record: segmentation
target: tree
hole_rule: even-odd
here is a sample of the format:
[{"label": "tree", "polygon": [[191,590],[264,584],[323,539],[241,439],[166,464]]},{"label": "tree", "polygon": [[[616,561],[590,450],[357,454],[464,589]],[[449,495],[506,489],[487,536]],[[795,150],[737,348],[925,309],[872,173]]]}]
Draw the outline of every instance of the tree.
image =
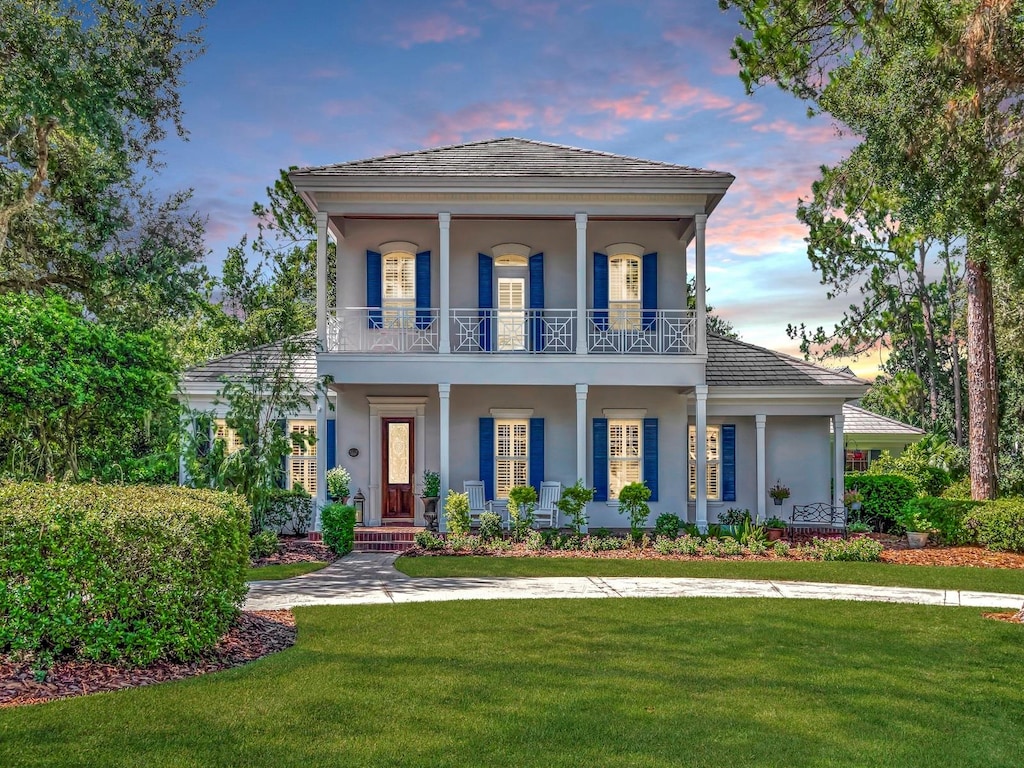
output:
[{"label": "tree", "polygon": [[[85,318],[83,308],[54,295],[39,296],[0,293],[0,327],[5,329],[0,341],[0,441],[8,461],[8,473],[41,479],[58,476],[74,480],[101,474],[104,468],[132,456],[131,436],[135,429],[145,428],[154,413],[167,405],[173,384],[173,366],[158,340],[151,334],[125,332]],[[83,451],[97,459],[86,466],[79,463]]]},{"label": "tree", "polygon": [[[714,307],[706,304],[706,325],[707,333],[729,339],[739,340],[740,336],[731,322],[714,313]],[[696,310],[695,288],[695,278],[690,278],[688,282],[687,303],[687,309]]]},{"label": "tree", "polygon": [[[171,126],[184,138],[179,91],[183,67],[200,53],[201,38],[191,19],[201,16],[212,0],[94,0],[88,4],[61,0],[0,0],[0,291],[52,291],[83,300],[97,314],[110,303],[115,316],[124,317],[131,291],[124,283],[145,284],[146,299],[172,297],[175,307],[204,274],[195,264],[202,256],[200,219],[184,213],[187,192],[158,203],[148,196],[135,176],[138,166],[156,167],[156,147]],[[184,267],[187,274],[182,290],[178,279]]]},{"label": "tree", "polygon": [[834,0],[719,0],[722,7],[738,7],[750,39],[737,38],[733,52],[748,90],[769,79],[811,103],[813,111],[828,112],[862,140],[860,147],[883,188],[902,200],[900,224],[914,227],[942,220],[946,231],[966,240],[968,390],[972,493],[975,498],[992,498],[996,492],[997,420],[993,282],[1018,266],[1022,235],[1019,224],[1024,214],[1024,178],[1019,171],[1024,143],[1022,120],[1024,81],[1024,17],[1013,2],[914,0],[904,3]]}]

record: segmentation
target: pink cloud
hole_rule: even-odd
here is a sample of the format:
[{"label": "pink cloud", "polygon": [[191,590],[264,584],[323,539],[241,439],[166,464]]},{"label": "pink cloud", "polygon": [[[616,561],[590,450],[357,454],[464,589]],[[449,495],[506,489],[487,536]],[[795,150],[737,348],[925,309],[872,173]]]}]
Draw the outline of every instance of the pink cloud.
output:
[{"label": "pink cloud", "polygon": [[419,44],[432,43],[441,43],[459,40],[469,40],[477,38],[481,32],[478,27],[462,24],[446,14],[437,13],[432,15],[418,19],[402,21],[397,24],[394,40],[399,47],[407,49]]},{"label": "pink cloud", "polygon": [[536,113],[536,106],[524,101],[504,100],[495,102],[484,102],[468,106],[453,113],[443,113],[435,116],[433,129],[423,138],[424,146],[456,143],[477,138],[486,138],[532,127]]},{"label": "pink cloud", "polygon": [[777,133],[795,141],[814,144],[826,144],[834,142],[841,137],[834,126],[821,123],[809,124],[801,126],[784,119],[778,119],[767,124],[763,123],[752,125],[752,130],[762,133]]},{"label": "pink cloud", "polygon": [[591,99],[590,106],[593,110],[600,112],[608,112],[618,120],[636,120],[647,121],[668,119],[671,115],[663,109],[647,102],[645,92],[628,97]]},{"label": "pink cloud", "polygon": [[728,109],[734,106],[734,102],[727,97],[706,88],[696,86],[684,81],[669,85],[664,91],[663,102],[672,107],[688,107],[703,110],[721,110]]}]

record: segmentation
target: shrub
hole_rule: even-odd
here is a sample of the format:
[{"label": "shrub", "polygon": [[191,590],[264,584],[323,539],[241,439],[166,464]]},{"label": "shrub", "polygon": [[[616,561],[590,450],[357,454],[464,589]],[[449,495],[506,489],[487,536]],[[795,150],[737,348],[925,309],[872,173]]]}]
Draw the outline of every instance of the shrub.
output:
[{"label": "shrub", "polygon": [[718,515],[718,524],[726,526],[739,526],[751,520],[751,515],[749,509],[731,508]]},{"label": "shrub", "polygon": [[326,479],[327,490],[330,497],[337,500],[346,499],[350,494],[351,475],[345,467],[339,465],[327,470]]},{"label": "shrub", "polygon": [[721,554],[727,556],[735,556],[744,554],[744,548],[742,543],[734,538],[728,536],[720,540],[721,546]]},{"label": "shrub", "polygon": [[593,500],[595,493],[594,489],[587,488],[582,480],[578,480],[575,484],[564,489],[560,499],[556,502],[555,506],[564,517],[577,536],[581,535],[582,528],[587,525],[588,520],[586,512],[586,505]]},{"label": "shrub", "polygon": [[250,542],[250,559],[256,559],[263,557],[268,557],[276,553],[279,547],[279,540],[276,532],[267,530],[269,531],[263,531],[251,537]]},{"label": "shrub", "polygon": [[513,541],[523,541],[532,527],[534,520],[534,512],[538,498],[536,488],[528,486],[516,486],[510,489],[507,507],[509,516],[509,526]]},{"label": "shrub", "polygon": [[0,483],[0,646],[0,651],[33,657],[43,665],[64,656],[144,665],[160,658],[191,658],[212,647],[230,626],[246,593],[245,576],[248,559],[250,508],[242,497],[228,493],[172,487]]},{"label": "shrub", "polygon": [[502,520],[499,514],[491,512],[485,512],[480,515],[479,538],[484,542],[489,542],[501,537],[502,524]]},{"label": "shrub", "polygon": [[968,500],[972,499],[971,482],[968,476],[954,482],[941,492],[941,498],[947,499]]},{"label": "shrub", "polygon": [[902,455],[894,459],[888,452],[884,452],[881,457],[872,462],[867,474],[876,475],[899,475],[905,477],[914,484],[916,492],[931,495],[939,495],[952,482],[949,473],[941,467],[928,463],[927,457],[914,454],[909,450]]},{"label": "shrub", "polygon": [[619,506],[619,513],[628,517],[630,525],[630,530],[633,540],[637,541],[641,538],[644,527],[650,514],[650,509],[648,503],[652,492],[644,483],[629,483],[621,489],[618,496]]},{"label": "shrub", "polygon": [[880,531],[887,532],[894,529],[897,516],[909,500],[916,497],[917,493],[913,482],[904,476],[861,473],[850,472],[845,474],[845,485],[846,489],[857,488],[863,496],[863,508],[860,514],[860,519]]},{"label": "shrub", "polygon": [[321,512],[321,525],[324,544],[330,548],[335,554],[344,555],[352,550],[354,543],[354,534],[356,515],[356,507],[337,503],[331,503],[324,506]]},{"label": "shrub", "polygon": [[884,548],[882,544],[870,538],[864,537],[856,537],[848,539],[828,539],[814,538],[810,544],[799,548],[800,554],[811,559],[830,561],[878,561]]},{"label": "shrub", "polygon": [[533,551],[538,551],[544,548],[545,544],[545,538],[539,531],[533,530],[529,530],[525,537],[525,541],[527,549]]},{"label": "shrub", "polygon": [[[923,522],[927,520],[930,524],[928,530],[934,530],[942,542],[952,544],[963,544],[971,542],[971,537],[964,528],[964,522],[971,510],[980,503],[971,500],[921,497],[909,500],[901,513],[904,518],[916,517]],[[902,520],[903,527],[908,528],[906,520]]]},{"label": "shrub", "polygon": [[481,544],[479,537],[473,535],[469,533],[450,533],[447,538],[446,542],[448,547],[454,552],[465,551],[473,551],[479,549]]},{"label": "shrub", "polygon": [[587,536],[583,541],[583,547],[589,551],[595,552],[602,551],[611,551],[620,550],[625,548],[626,542],[620,538],[609,536],[598,536]]},{"label": "shrub", "polygon": [[675,540],[676,550],[679,554],[691,556],[696,556],[700,555],[701,551],[702,542],[699,536],[692,536],[687,533]]},{"label": "shrub", "polygon": [[771,546],[773,554],[777,557],[781,558],[785,558],[789,556],[791,548],[789,542],[782,540],[774,541]]},{"label": "shrub", "polygon": [[677,551],[675,539],[664,536],[658,536],[655,540],[655,549],[659,554],[666,555],[675,554]]},{"label": "shrub", "polygon": [[724,554],[722,543],[722,540],[716,537],[708,537],[703,542],[701,548],[701,553],[707,556],[718,557]]},{"label": "shrub", "polygon": [[675,539],[678,535],[682,527],[683,522],[678,515],[671,513],[663,513],[656,518],[655,525],[655,537],[666,537],[670,539]]},{"label": "shrub", "polygon": [[308,531],[313,514],[313,500],[309,493],[301,487],[290,490],[277,489],[271,492],[267,501],[264,516],[264,523],[270,529],[275,530],[279,533],[284,533],[286,527],[291,527],[293,534],[302,535]]},{"label": "shrub", "polygon": [[416,533],[414,537],[414,541],[416,545],[425,550],[432,551],[444,549],[445,543],[444,539],[439,535],[427,530],[421,530]]},{"label": "shrub", "polygon": [[468,494],[464,492],[460,493],[449,489],[444,508],[448,531],[457,535],[469,533],[471,525],[469,499]]},{"label": "shrub", "polygon": [[423,474],[423,496],[429,498],[437,498],[440,494],[440,476],[438,472],[430,470],[425,470]]},{"label": "shrub", "polygon": [[746,546],[750,554],[755,555],[762,555],[768,550],[768,543],[762,538],[756,538],[752,537],[747,541]]},{"label": "shrub", "polygon": [[970,509],[964,521],[965,536],[991,550],[1002,551],[1024,552],[1024,499],[1017,497],[979,503]]}]

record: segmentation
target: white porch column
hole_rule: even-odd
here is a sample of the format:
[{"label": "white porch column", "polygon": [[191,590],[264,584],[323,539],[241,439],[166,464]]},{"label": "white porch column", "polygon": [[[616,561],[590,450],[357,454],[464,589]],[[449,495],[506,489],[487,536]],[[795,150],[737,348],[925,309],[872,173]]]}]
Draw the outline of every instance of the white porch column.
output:
[{"label": "white porch column", "polygon": [[843,499],[845,490],[844,483],[845,459],[844,420],[844,415],[840,413],[832,416],[834,446],[833,505],[837,507],[843,506]]},{"label": "white porch column", "polygon": [[326,482],[327,464],[327,416],[328,404],[326,392],[321,391],[317,393],[316,430],[316,484],[317,490],[315,503],[316,509],[315,519],[311,530],[320,531],[320,515],[319,510],[326,504],[327,494]]},{"label": "white porch column", "polygon": [[755,418],[756,436],[756,471],[757,493],[757,522],[763,522],[766,518],[766,500],[767,496],[766,475],[766,414],[756,414]]},{"label": "white porch column", "polygon": [[439,419],[439,458],[440,498],[438,504],[438,531],[446,530],[445,518],[443,512],[444,504],[450,485],[450,397],[451,383],[443,382],[438,384],[440,412]]},{"label": "white porch column", "polygon": [[708,520],[707,497],[707,400],[708,390],[707,385],[695,385],[696,405],[696,523],[702,532],[707,530]]},{"label": "white porch column", "polygon": [[317,233],[316,268],[316,322],[318,350],[326,350],[327,336],[327,254],[328,216],[327,212],[317,212],[315,216]]},{"label": "white porch column", "polygon": [[576,231],[576,295],[577,329],[576,354],[587,354],[587,301],[586,296],[587,276],[586,255],[588,214],[584,213],[575,213]]},{"label": "white porch column", "polygon": [[586,427],[587,399],[589,387],[587,384],[576,384],[575,388],[576,394],[576,477],[587,484],[587,454],[586,449],[587,443],[586,439],[587,431]]},{"label": "white porch column", "polygon": [[447,212],[439,212],[438,217],[440,236],[440,302],[438,322],[440,323],[439,332],[439,353],[444,354],[450,353],[450,230],[451,214]]},{"label": "white porch column", "polygon": [[695,220],[695,300],[697,313],[696,321],[697,355],[707,355],[706,312],[705,248],[705,241],[707,214],[696,214]]},{"label": "white porch column", "polygon": [[192,442],[195,440],[195,422],[192,416],[191,407],[191,403],[188,403],[189,410],[183,410],[179,416],[182,439],[179,449],[179,456],[178,479],[179,485],[185,485],[189,483],[190,479],[186,462],[186,457],[184,448],[185,440]]},{"label": "white porch column", "polygon": [[683,438],[681,449],[681,454],[684,458],[683,466],[684,474],[684,504],[682,518],[687,522],[691,522],[689,515],[689,477],[688,454],[688,437],[689,433],[688,414],[689,394],[689,390],[684,390],[679,393],[682,399],[681,416],[681,430]]}]

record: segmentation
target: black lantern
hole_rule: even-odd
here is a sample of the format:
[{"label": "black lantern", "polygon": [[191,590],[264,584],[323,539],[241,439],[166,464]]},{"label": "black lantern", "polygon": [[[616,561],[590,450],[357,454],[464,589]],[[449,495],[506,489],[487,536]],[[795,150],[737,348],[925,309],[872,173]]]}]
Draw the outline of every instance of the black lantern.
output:
[{"label": "black lantern", "polygon": [[355,521],[357,525],[362,526],[364,525],[364,519],[365,497],[361,489],[358,489],[356,494],[353,498],[353,505],[355,509]]}]

